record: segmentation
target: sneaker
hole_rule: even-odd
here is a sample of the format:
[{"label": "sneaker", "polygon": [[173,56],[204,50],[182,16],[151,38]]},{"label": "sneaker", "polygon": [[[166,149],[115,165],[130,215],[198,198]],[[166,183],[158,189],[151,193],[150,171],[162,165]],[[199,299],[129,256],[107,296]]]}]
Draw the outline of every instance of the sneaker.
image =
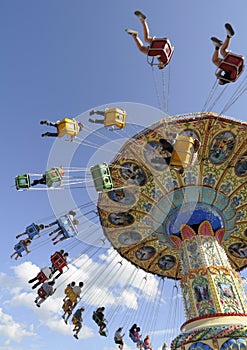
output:
[{"label": "sneaker", "polygon": [[96,122],[92,119],[90,118],[89,118],[88,121],[92,123]]},{"label": "sneaker", "polygon": [[46,121],[40,121],[41,126],[42,124],[46,124]]},{"label": "sneaker", "polygon": [[146,16],[141,12],[137,10],[137,11],[134,12],[135,15],[141,20],[145,20],[146,18]]},{"label": "sneaker", "polygon": [[216,47],[221,47],[223,43],[221,40],[215,37],[211,37],[211,41],[213,42]]},{"label": "sneaker", "polygon": [[78,335],[74,334],[74,336],[77,340],[78,338],[79,340]]},{"label": "sneaker", "polygon": [[235,33],[232,27],[229,23],[226,23],[225,26],[227,32],[227,36],[231,37],[234,36]]},{"label": "sneaker", "polygon": [[41,135],[41,137],[45,137],[49,135],[46,133],[45,133]]},{"label": "sneaker", "polygon": [[40,307],[40,305],[38,304],[35,305],[38,307]]},{"label": "sneaker", "polygon": [[139,35],[138,34],[138,32],[134,30],[130,29],[126,29],[125,31],[129,34],[135,36]]},{"label": "sneaker", "polygon": [[95,114],[95,110],[91,110],[89,113],[90,116]]}]

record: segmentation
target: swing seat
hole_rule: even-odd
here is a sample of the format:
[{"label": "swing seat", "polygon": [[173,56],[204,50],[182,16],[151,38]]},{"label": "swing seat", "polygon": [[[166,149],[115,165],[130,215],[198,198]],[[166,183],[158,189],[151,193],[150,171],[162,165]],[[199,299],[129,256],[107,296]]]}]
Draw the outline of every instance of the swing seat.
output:
[{"label": "swing seat", "polygon": [[105,162],[94,166],[90,168],[94,183],[97,192],[105,192],[110,190],[113,189],[113,183],[109,167]]},{"label": "swing seat", "polygon": [[79,132],[79,128],[78,123],[76,120],[68,118],[65,118],[59,122],[57,126],[58,133],[58,137],[62,137],[66,135],[75,136],[77,136]]},{"label": "swing seat", "polygon": [[74,316],[72,318],[72,324],[74,325],[76,325],[81,322]]},{"label": "swing seat", "polygon": [[41,283],[44,283],[47,279],[48,281],[48,276],[46,276],[46,274],[42,271],[40,271],[37,276],[37,280]]},{"label": "swing seat", "polygon": [[184,168],[187,168],[190,164],[192,159],[193,151],[194,138],[193,137],[178,135],[176,139],[176,141],[174,145],[174,149],[172,153],[171,158],[170,165],[172,166],[176,166]]},{"label": "swing seat", "polygon": [[37,235],[39,235],[39,231],[38,226],[34,223],[33,223],[27,227],[26,228],[26,232],[28,236],[31,240]]},{"label": "swing seat", "polygon": [[15,177],[15,185],[17,190],[19,190],[28,189],[30,186],[30,178],[29,174],[22,174],[24,175],[19,175]]},{"label": "swing seat", "polygon": [[240,55],[239,55],[229,52],[224,58],[220,65],[219,66],[217,72],[216,70],[216,74],[221,70],[226,71],[230,71],[231,73],[229,79],[224,78],[224,75],[220,75],[220,79],[225,80],[229,82],[235,82],[238,78],[242,72],[244,68],[244,57]]},{"label": "swing seat", "polygon": [[40,298],[45,299],[47,297],[47,293],[44,291],[43,287],[40,287],[38,290],[38,294]]},{"label": "swing seat", "polygon": [[[173,54],[174,50],[174,46],[172,46],[168,38],[154,38],[151,43],[150,48],[149,46],[148,56],[152,57],[156,57],[158,56],[159,63],[162,63],[163,63],[164,67],[169,63]],[[153,60],[151,61],[150,62],[148,58],[148,63],[152,65],[154,65]]]},{"label": "swing seat", "polygon": [[66,293],[67,298],[68,297],[70,301],[74,303],[77,302],[78,294],[76,294],[72,289],[70,290]]},{"label": "swing seat", "polygon": [[54,168],[47,170],[45,173],[46,179],[46,183],[47,187],[52,187],[53,185],[53,184],[61,182],[62,178],[62,177],[59,171],[59,168]]},{"label": "swing seat", "polygon": [[125,110],[118,108],[114,108],[108,109],[108,107],[105,111],[104,122],[104,126],[108,127],[111,126],[116,126],[121,129],[125,127],[126,125],[126,115],[127,115]]},{"label": "swing seat", "polygon": [[96,313],[97,312],[93,312],[93,314],[92,318],[96,323],[99,327],[102,323],[102,320],[101,322]]},{"label": "swing seat", "polygon": [[19,242],[20,243],[18,243],[14,246],[14,250],[17,252],[20,257],[22,257],[22,253],[25,251],[24,244]]},{"label": "swing seat", "polygon": [[63,268],[66,266],[67,268],[67,263],[66,259],[62,256],[60,252],[55,252],[51,257],[51,259],[50,257],[52,263],[56,268],[58,270],[61,272],[63,272]]},{"label": "swing seat", "polygon": [[59,226],[61,229],[65,238],[75,237],[74,236],[78,233],[76,228],[71,219],[69,214],[68,214],[61,216],[58,220]]},{"label": "swing seat", "polygon": [[[107,322],[106,319],[104,322],[99,319],[95,311],[94,310],[92,318],[99,327],[101,327],[104,323],[105,327]],[[100,333],[98,333],[102,336],[103,336],[107,337],[108,333],[108,330],[106,328]]]}]

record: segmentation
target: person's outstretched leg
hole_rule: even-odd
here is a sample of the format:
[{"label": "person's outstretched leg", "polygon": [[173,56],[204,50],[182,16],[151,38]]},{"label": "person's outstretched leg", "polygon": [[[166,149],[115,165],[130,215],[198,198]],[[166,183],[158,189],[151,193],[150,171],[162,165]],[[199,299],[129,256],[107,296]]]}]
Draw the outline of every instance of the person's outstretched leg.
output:
[{"label": "person's outstretched leg", "polygon": [[35,277],[34,278],[29,280],[28,283],[32,283],[37,280],[37,276]]},{"label": "person's outstretched leg", "polygon": [[105,111],[93,110],[91,110],[89,114],[91,116],[95,114],[103,116],[105,115]]},{"label": "person's outstretched leg", "polygon": [[[67,238],[63,236],[62,238],[61,238],[57,241],[54,240],[53,244],[55,245],[60,242],[66,239]],[[58,276],[56,278],[60,276],[58,274]],[[53,240],[53,239],[52,238],[52,240]]]},{"label": "person's outstretched leg", "polygon": [[126,29],[126,32],[132,36],[138,48],[142,53],[146,54],[148,53],[148,49],[150,49],[146,46],[144,46],[141,40],[138,36],[138,32],[130,29]]},{"label": "person's outstretched leg", "polygon": [[34,289],[39,285],[42,283],[40,282],[38,282],[32,286],[32,289]]},{"label": "person's outstretched leg", "polygon": [[58,133],[55,133],[47,132],[45,133],[44,133],[40,136],[45,137],[58,137]]},{"label": "person's outstretched leg", "polygon": [[227,34],[227,36],[224,42],[221,47],[220,52],[223,57],[225,57],[227,55],[228,51],[229,50],[227,50],[230,44],[231,38],[235,33],[232,27],[229,23],[226,23],[225,26]]},{"label": "person's outstretched leg", "polygon": [[49,233],[49,236],[51,236],[55,233],[60,231],[60,228],[59,227]]},{"label": "person's outstretched leg", "polygon": [[40,121],[41,126],[43,124],[45,124],[51,126],[57,127],[57,123],[56,123],[49,121]]},{"label": "person's outstretched leg", "polygon": [[139,18],[142,24],[144,35],[144,39],[147,43],[151,43],[153,39],[154,38],[150,37],[148,24],[147,24],[146,20],[146,16],[144,14],[137,10],[136,12],[135,10],[135,15]]},{"label": "person's outstretched leg", "polygon": [[211,37],[211,39],[214,45],[215,45],[215,49],[212,57],[212,62],[218,67],[220,64],[222,60],[219,56],[220,47],[223,45],[223,42],[217,38],[215,37]]},{"label": "person's outstretched leg", "polygon": [[104,124],[104,118],[103,120],[97,119],[93,119],[89,118],[88,121],[92,123]]},{"label": "person's outstretched leg", "polygon": [[45,225],[45,228],[48,228],[52,226],[57,224],[58,225],[59,224],[58,220],[55,221],[47,225]]},{"label": "person's outstretched leg", "polygon": [[53,233],[58,232],[56,236],[53,238],[52,237],[53,242],[55,240],[62,234],[60,230],[59,231],[55,230],[57,231],[53,231]]},{"label": "person's outstretched leg", "polygon": [[18,238],[24,235],[27,235],[27,233],[25,232],[22,233],[17,235],[16,238]]}]

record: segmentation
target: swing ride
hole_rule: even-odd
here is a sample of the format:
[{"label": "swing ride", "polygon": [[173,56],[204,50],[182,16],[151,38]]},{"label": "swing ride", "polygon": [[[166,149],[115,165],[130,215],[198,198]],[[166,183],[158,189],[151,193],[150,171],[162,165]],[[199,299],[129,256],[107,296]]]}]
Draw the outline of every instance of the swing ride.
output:
[{"label": "swing ride", "polygon": [[[246,219],[247,203],[247,123],[212,112],[197,112],[160,119],[146,128],[132,134],[123,144],[109,164],[103,158],[101,163],[90,166],[91,180],[98,195],[97,204],[97,214],[103,233],[117,254],[138,268],[163,280],[167,278],[180,282],[185,312],[186,320],[181,327],[181,333],[172,341],[171,349],[192,350],[202,348],[206,350],[227,349],[235,347],[246,349],[247,333],[247,298],[239,272],[247,267],[247,223]],[[30,180],[35,174],[18,175],[15,179],[16,190],[26,190],[35,185],[45,185],[49,188],[53,187],[70,188],[83,182],[81,177],[64,181],[66,171],[70,172],[74,169],[54,167],[45,172],[40,180]],[[157,58],[166,66],[170,61],[174,49],[167,38],[153,40],[147,56]],[[105,127],[116,126],[120,129],[127,129],[126,112],[120,108],[106,108],[103,123]],[[62,273],[64,268],[68,267],[66,259],[59,251],[50,257],[53,267],[51,274],[40,271],[37,276],[38,284],[49,280],[55,271]],[[225,70],[232,69],[231,82],[235,82],[243,71],[243,57],[229,54],[219,68]],[[57,223],[64,239],[77,237],[80,233],[69,213],[58,217]],[[66,295],[72,303],[62,309],[72,315],[73,305],[78,303],[78,295],[71,289]],[[94,312],[92,318],[100,328],[100,335],[107,336],[106,322]],[[69,121],[65,118],[62,126],[58,127],[60,137],[66,134],[75,136],[68,126]],[[37,225],[33,224],[25,230],[31,240],[39,233]],[[40,298],[47,298],[41,286],[38,292]],[[16,245],[15,250],[21,255],[25,248]],[[102,313],[104,307],[98,308]],[[153,60],[148,64],[155,65]]]}]

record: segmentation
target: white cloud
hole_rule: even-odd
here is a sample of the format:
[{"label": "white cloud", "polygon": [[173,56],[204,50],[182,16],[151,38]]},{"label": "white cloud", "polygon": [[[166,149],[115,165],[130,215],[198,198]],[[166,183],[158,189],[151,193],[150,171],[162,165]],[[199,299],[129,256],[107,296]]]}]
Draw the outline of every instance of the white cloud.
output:
[{"label": "white cloud", "polygon": [[22,263],[13,267],[12,268],[17,278],[17,282],[23,286],[28,286],[28,280],[33,277],[37,275],[37,274],[40,270],[40,268],[36,265],[29,261],[26,261]]},{"label": "white cloud", "polygon": [[32,337],[36,335],[33,330],[33,325],[30,325],[28,328],[25,324],[16,322],[10,314],[4,313],[2,308],[0,308],[0,333],[3,337],[7,337],[9,339],[16,342],[20,342],[23,338],[28,337]]}]

